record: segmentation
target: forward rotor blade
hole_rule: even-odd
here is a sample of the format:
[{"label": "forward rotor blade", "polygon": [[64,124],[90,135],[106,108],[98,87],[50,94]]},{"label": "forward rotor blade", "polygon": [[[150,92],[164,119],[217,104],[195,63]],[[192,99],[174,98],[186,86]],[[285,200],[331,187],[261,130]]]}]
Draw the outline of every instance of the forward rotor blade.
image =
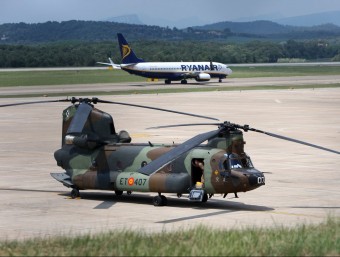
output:
[{"label": "forward rotor blade", "polygon": [[270,136],[284,140],[285,140],[308,146],[318,149],[330,152],[337,154],[340,154],[340,152],[338,151],[327,148],[313,144],[299,140],[291,138],[276,134],[252,128],[249,128],[250,131],[252,131],[268,135],[269,136]]},{"label": "forward rotor blade", "polygon": [[90,104],[83,102],[81,102],[77,108],[77,110],[75,114],[67,131],[67,134],[78,134],[82,133],[84,126],[87,120],[89,115],[91,112],[93,108]]},{"label": "forward rotor blade", "polygon": [[207,119],[214,120],[218,121],[218,119],[211,117],[194,114],[183,112],[176,111],[167,109],[153,107],[141,105],[125,103],[121,102],[117,102],[111,101],[102,100],[98,99],[97,102],[102,103],[114,104],[121,105],[136,107],[148,109],[156,110],[173,113],[185,115],[195,117]]},{"label": "forward rotor blade", "polygon": [[220,128],[220,129],[200,134],[188,140],[176,147],[170,150],[170,151],[156,159],[151,162],[137,171],[143,174],[147,175],[151,175],[156,172],[163,167],[180,156],[181,155],[189,151],[203,142],[214,137],[220,133],[224,128]]},{"label": "forward rotor blade", "polygon": [[168,125],[152,127],[146,128],[147,129],[155,129],[168,128],[177,127],[194,126],[208,126],[212,125],[217,126],[224,124],[222,123],[193,123],[191,124],[180,124]]},{"label": "forward rotor blade", "polygon": [[26,102],[21,102],[17,103],[7,104],[0,105],[0,107],[6,107],[13,106],[26,105],[33,104],[46,103],[63,102],[70,102],[70,100],[68,99],[64,99],[60,100],[44,100],[40,101]]}]

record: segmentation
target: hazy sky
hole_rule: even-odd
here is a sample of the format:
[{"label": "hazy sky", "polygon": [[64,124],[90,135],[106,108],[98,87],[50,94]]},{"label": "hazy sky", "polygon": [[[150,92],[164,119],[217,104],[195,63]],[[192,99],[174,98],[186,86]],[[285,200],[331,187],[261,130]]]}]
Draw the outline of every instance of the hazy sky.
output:
[{"label": "hazy sky", "polygon": [[189,18],[191,23],[194,19],[198,25],[222,21],[235,21],[246,17],[263,18],[281,18],[313,13],[340,10],[340,0],[0,0],[0,23],[24,22],[29,23],[33,23],[49,21],[84,20],[103,20],[109,18],[123,15],[136,14],[147,24],[152,24],[163,26],[169,25],[170,27],[174,25],[181,27],[179,24],[183,23],[185,27],[197,24],[185,24]]}]

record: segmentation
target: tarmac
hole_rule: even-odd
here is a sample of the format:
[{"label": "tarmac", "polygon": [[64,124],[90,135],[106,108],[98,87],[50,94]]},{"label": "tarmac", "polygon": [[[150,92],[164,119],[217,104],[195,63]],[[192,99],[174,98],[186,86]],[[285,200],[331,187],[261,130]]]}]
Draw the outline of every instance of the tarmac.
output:
[{"label": "tarmac", "polygon": [[[340,217],[340,180],[340,155],[252,132],[243,133],[246,141],[246,151],[251,157],[255,167],[265,173],[266,185],[253,191],[238,194],[239,199],[230,194],[225,198],[220,195],[215,195],[205,203],[190,202],[185,196],[179,198],[175,195],[167,194],[168,206],[154,207],[151,199],[157,194],[135,192],[118,197],[113,192],[103,191],[81,191],[81,199],[73,199],[69,197],[70,190],[49,176],[51,172],[63,172],[56,164],[52,153],[61,146],[61,113],[68,103],[50,103],[0,108],[0,171],[1,175],[0,186],[1,199],[0,204],[0,240],[22,239],[60,235],[75,235],[108,231],[127,230],[142,231],[148,233],[161,233],[203,225],[218,229],[239,229],[247,227],[294,227],[304,224],[317,224],[326,221],[328,217]],[[340,151],[340,88],[324,89],[294,89],[278,90],[224,91],[186,93],[154,94],[150,95],[136,94],[120,96],[103,96],[102,99],[164,108],[210,116],[240,124],[248,124],[252,127],[315,144]],[[124,106],[99,104],[95,107],[112,114],[117,131],[125,129],[132,135],[133,142],[180,143],[198,134],[213,130],[216,127],[202,126],[146,130],[148,127],[182,123],[206,122],[197,118]],[[19,98],[0,98],[0,104],[39,100],[55,99],[40,97],[27,99]],[[291,79],[292,88],[296,87],[295,80]],[[275,83],[275,77],[271,83]]]}]

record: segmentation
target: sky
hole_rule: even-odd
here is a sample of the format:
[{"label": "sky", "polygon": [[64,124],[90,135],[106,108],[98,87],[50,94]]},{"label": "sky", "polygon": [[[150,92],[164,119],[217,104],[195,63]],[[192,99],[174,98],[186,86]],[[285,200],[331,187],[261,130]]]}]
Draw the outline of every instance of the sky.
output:
[{"label": "sky", "polygon": [[201,25],[213,23],[221,21],[243,21],[247,20],[283,18],[315,13],[340,10],[340,0],[0,0],[0,24],[7,23],[15,23],[19,22],[34,23],[50,21],[85,20],[93,20],[97,21],[119,16],[135,14],[147,25],[155,25],[181,28],[196,25]]}]

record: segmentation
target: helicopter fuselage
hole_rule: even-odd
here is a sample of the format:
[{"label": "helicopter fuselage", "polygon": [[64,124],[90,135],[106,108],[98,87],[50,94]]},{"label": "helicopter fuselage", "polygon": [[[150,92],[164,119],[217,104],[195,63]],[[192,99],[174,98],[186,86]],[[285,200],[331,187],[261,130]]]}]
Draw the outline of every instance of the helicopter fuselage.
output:
[{"label": "helicopter fuselage", "polygon": [[[141,173],[137,172],[140,168],[169,151],[177,145],[157,145],[122,143],[108,144],[92,150],[71,145],[64,145],[60,150],[56,151],[55,155],[58,165],[65,169],[67,176],[69,176],[71,183],[66,185],[80,190],[89,189],[94,189],[120,191],[132,191],[185,194],[190,192],[190,188],[201,187],[208,194],[221,193],[225,194],[235,192],[244,192],[252,190],[264,185],[265,181],[263,174],[252,166],[249,158],[250,165],[244,164],[240,160],[238,165],[231,164],[231,160],[225,150],[202,145],[191,150],[163,167],[149,176]],[[199,161],[204,164],[202,169],[197,168],[194,164],[195,160]]]}]

